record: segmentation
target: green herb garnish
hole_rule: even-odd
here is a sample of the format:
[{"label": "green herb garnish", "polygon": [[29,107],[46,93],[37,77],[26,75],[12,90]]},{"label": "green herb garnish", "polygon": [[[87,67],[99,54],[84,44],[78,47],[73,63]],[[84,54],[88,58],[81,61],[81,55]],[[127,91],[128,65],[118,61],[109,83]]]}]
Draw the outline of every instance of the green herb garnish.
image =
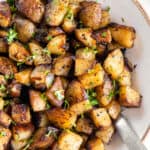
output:
[{"label": "green herb garnish", "polygon": [[0,131],[0,137],[3,137],[7,135],[6,132],[2,131]]},{"label": "green herb garnish", "polygon": [[102,32],[101,35],[104,39],[107,35],[107,32]]},{"label": "green herb garnish", "polygon": [[46,109],[50,109],[51,107],[51,106],[47,101],[46,105]]},{"label": "green herb garnish", "polygon": [[68,100],[65,99],[64,102],[64,109],[68,109],[70,105],[68,101]]},{"label": "green herb garnish", "polygon": [[5,92],[6,90],[6,89],[5,85],[1,84],[0,86],[0,90],[1,92]]},{"label": "green herb garnish", "polygon": [[51,41],[52,40],[52,36],[48,35],[47,38],[48,41]]},{"label": "green herb garnish", "polygon": [[14,74],[8,74],[4,76],[5,80],[10,80],[14,78]]},{"label": "green herb garnish", "polygon": [[15,6],[15,0],[7,0],[7,2],[9,5],[12,12],[16,12],[17,8]]},{"label": "green herb garnish", "polygon": [[18,35],[15,29],[16,28],[10,28],[8,32],[7,38],[8,44],[11,44],[14,40],[18,38],[17,35]]},{"label": "green herb garnish", "polygon": [[23,65],[25,62],[17,62],[17,66],[19,67]]},{"label": "green herb garnish", "polygon": [[48,131],[45,136],[47,137],[52,136],[56,139],[58,138],[57,135],[56,131],[52,130],[48,130]]},{"label": "green herb garnish", "polygon": [[43,99],[45,102],[47,99],[47,97],[45,92],[40,95],[41,99]]},{"label": "green herb garnish", "polygon": [[45,55],[50,56],[51,55],[50,51],[46,48],[44,48],[43,51]]},{"label": "green herb garnish", "polygon": [[106,9],[107,12],[108,10],[108,13],[111,9],[109,5]]},{"label": "green herb garnish", "polygon": [[66,18],[72,21],[74,18],[73,12],[70,10],[69,9],[65,17]]},{"label": "green herb garnish", "polygon": [[57,99],[61,101],[62,100],[64,99],[64,90],[58,90],[54,92],[54,94],[57,98]]},{"label": "green herb garnish", "polygon": [[21,150],[28,150],[28,149],[33,142],[33,139],[32,138],[28,140],[27,145]]}]

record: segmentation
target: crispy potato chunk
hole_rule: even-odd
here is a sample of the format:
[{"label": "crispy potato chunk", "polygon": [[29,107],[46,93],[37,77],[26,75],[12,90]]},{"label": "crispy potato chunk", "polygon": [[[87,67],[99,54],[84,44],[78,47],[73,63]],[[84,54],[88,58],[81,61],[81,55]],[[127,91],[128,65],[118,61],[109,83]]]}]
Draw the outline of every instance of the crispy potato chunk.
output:
[{"label": "crispy potato chunk", "polygon": [[60,128],[64,129],[68,129],[72,128],[75,124],[77,117],[76,113],[71,110],[66,110],[59,108],[55,108],[51,110],[48,110],[47,112],[48,118],[51,123]]},{"label": "crispy potato chunk", "polygon": [[102,141],[100,140],[102,139],[96,138],[89,140],[87,144],[87,149],[90,150],[104,150],[104,145]]},{"label": "crispy potato chunk", "polygon": [[3,38],[0,38],[0,53],[7,53],[8,49],[7,50],[8,46],[6,42]]},{"label": "crispy potato chunk", "polygon": [[5,101],[4,103],[4,101],[5,100],[0,97],[0,110],[3,110],[4,106]]},{"label": "crispy potato chunk", "polygon": [[1,133],[0,140],[0,150],[6,150],[8,148],[8,144],[10,140],[11,136],[11,131],[8,129],[4,128],[0,126],[0,135]]},{"label": "crispy potato chunk", "polygon": [[125,48],[118,43],[114,41],[113,41],[107,45],[107,47],[108,51],[112,51],[116,49],[121,49]]},{"label": "crispy potato chunk", "polygon": [[119,100],[121,105],[127,107],[139,107],[141,102],[141,97],[139,93],[132,88],[128,86],[122,86],[121,88],[120,86],[119,98],[120,96]]},{"label": "crispy potato chunk", "polygon": [[40,1],[42,0],[35,0],[37,1],[33,0],[25,0],[27,1],[22,0],[18,0],[16,4],[17,9],[28,18],[33,21],[33,22],[38,23],[40,22],[44,13],[44,4]]},{"label": "crispy potato chunk", "polygon": [[11,114],[12,118],[16,123],[21,124],[26,124],[30,123],[31,119],[31,117],[30,110],[28,106],[24,104],[16,104],[12,106],[12,110]]},{"label": "crispy potato chunk", "polygon": [[115,50],[110,53],[109,54],[105,60],[104,63],[104,68],[107,73],[111,75],[113,79],[117,79],[121,74],[123,72],[124,66],[124,60],[123,55],[120,49],[117,49]]},{"label": "crispy potato chunk", "polygon": [[86,91],[85,90],[81,84],[81,83],[75,80],[73,80],[68,86],[68,87],[65,94],[66,99],[68,100],[71,105],[72,105],[85,100],[87,99]]},{"label": "crispy potato chunk", "polygon": [[1,109],[0,112],[0,124],[6,127],[9,127],[11,123],[11,119],[9,115],[3,111]]},{"label": "crispy potato chunk", "polygon": [[96,131],[96,135],[95,133],[96,137],[97,137],[101,139],[105,144],[108,144],[111,140],[112,136],[114,133],[114,128],[112,125],[106,128],[98,129],[100,130]]},{"label": "crispy potato chunk", "polygon": [[67,131],[63,131],[59,137],[58,140],[58,149],[60,150],[64,150],[65,147],[65,150],[79,150],[80,147],[83,141],[82,137],[79,135],[75,133],[68,130]]},{"label": "crispy potato chunk", "polygon": [[29,69],[26,69],[20,72],[16,73],[15,73],[14,77],[17,82],[28,86],[30,85],[30,76],[32,71],[29,67]]},{"label": "crispy potato chunk", "polygon": [[29,41],[33,36],[35,32],[36,27],[35,26],[32,22],[26,19],[22,18],[16,18],[15,20],[15,24],[16,30],[18,34],[18,37],[20,41],[25,42]]},{"label": "crispy potato chunk", "polygon": [[0,38],[6,38],[8,34],[8,31],[1,29],[0,30]]},{"label": "crispy potato chunk", "polygon": [[67,11],[68,3],[69,5],[69,0],[53,0],[46,5],[45,19],[47,24],[51,26],[59,26],[62,22],[65,15]]},{"label": "crispy potato chunk", "polygon": [[48,44],[47,47],[51,54],[60,55],[65,54],[66,48],[65,50],[66,46],[66,35],[64,34],[60,34],[62,35],[59,35],[51,39]]},{"label": "crispy potato chunk", "polygon": [[10,25],[11,21],[11,13],[10,8],[7,2],[2,2],[1,0],[0,5],[0,26],[3,27],[8,27]]},{"label": "crispy potato chunk", "polygon": [[82,22],[83,22],[84,26],[89,27],[95,30],[99,29],[101,21],[101,5],[100,3],[89,1],[91,2],[83,1],[85,2],[81,2],[81,6],[83,6],[80,12],[79,17]]},{"label": "crispy potato chunk", "polygon": [[135,38],[136,37],[135,33],[135,29],[132,27],[121,25],[117,24],[113,23],[115,24],[111,24],[110,30],[112,35],[112,38],[121,45],[126,48],[129,48],[133,47]]},{"label": "crispy potato chunk", "polygon": [[104,71],[101,65],[102,64],[97,63],[94,67],[94,68],[89,71],[87,72],[89,73],[85,73],[85,74],[78,77],[79,80],[85,89],[88,89],[93,88],[97,86],[102,85],[104,80]]},{"label": "crispy potato chunk", "polygon": [[32,90],[29,91],[30,103],[32,108],[34,112],[37,112],[46,110],[46,105],[47,103],[44,96],[42,98],[42,93],[38,91]]},{"label": "crispy potato chunk", "polygon": [[111,120],[108,113],[107,114],[107,110],[104,108],[98,108],[91,111],[91,117],[94,122],[94,123],[97,128],[100,127],[107,127],[111,125]]},{"label": "crispy potato chunk", "polygon": [[54,82],[51,88],[46,91],[46,95],[49,101],[52,105],[57,107],[61,107],[63,103],[65,97],[64,96],[65,93],[63,92],[65,92],[64,89],[62,81],[60,77],[56,77]]},{"label": "crispy potato chunk", "polygon": [[11,148],[14,150],[19,150],[24,149],[22,148],[26,146],[28,141],[27,140],[21,141],[11,139]]},{"label": "crispy potato chunk", "polygon": [[31,124],[28,124],[24,125],[16,125],[12,127],[12,132],[14,140],[15,140],[18,141],[16,140],[20,141],[28,139],[31,137],[34,131],[34,126]]},{"label": "crispy potato chunk", "polygon": [[67,76],[71,68],[73,62],[72,58],[70,54],[65,54],[67,55],[63,55],[54,59],[53,62],[52,72],[56,75],[59,76]]},{"label": "crispy potato chunk", "polygon": [[84,44],[86,46],[94,48],[96,47],[96,41],[93,37],[92,39],[92,32],[91,28],[80,28],[82,29],[77,29],[75,30],[75,34],[78,40]]},{"label": "crispy potato chunk", "polygon": [[64,34],[64,31],[59,27],[50,27],[49,31],[48,32],[48,36],[53,37],[57,36],[58,35]]},{"label": "crispy potato chunk", "polygon": [[5,57],[0,57],[0,73],[5,74],[3,75],[8,75],[13,74],[17,72],[17,68],[11,60]]}]

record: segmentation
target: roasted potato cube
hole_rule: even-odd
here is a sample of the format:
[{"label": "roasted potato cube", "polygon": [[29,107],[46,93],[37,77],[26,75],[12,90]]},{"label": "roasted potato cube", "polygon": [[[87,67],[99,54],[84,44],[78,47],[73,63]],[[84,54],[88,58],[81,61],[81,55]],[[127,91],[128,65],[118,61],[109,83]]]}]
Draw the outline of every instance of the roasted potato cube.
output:
[{"label": "roasted potato cube", "polygon": [[65,33],[64,32],[60,27],[51,27],[48,32],[47,39],[49,41],[54,37]]},{"label": "roasted potato cube", "polygon": [[111,118],[115,120],[119,117],[121,110],[120,104],[116,101],[114,99],[106,108]]},{"label": "roasted potato cube", "polygon": [[118,43],[114,41],[113,41],[107,45],[108,52],[109,51],[111,51],[117,49],[121,49],[125,48]]},{"label": "roasted potato cube", "polygon": [[87,74],[86,72],[85,74],[78,77],[79,80],[85,89],[88,89],[93,88],[97,86],[102,85],[104,80],[104,71],[101,65],[102,64],[97,63],[93,68],[94,69],[89,70]]},{"label": "roasted potato cube", "polygon": [[44,95],[40,92],[35,90],[31,90],[29,91],[30,103],[32,108],[34,112],[37,112],[46,110],[46,106],[47,102],[45,95],[43,96]]},{"label": "roasted potato cube", "polygon": [[65,147],[65,150],[79,150],[80,147],[83,141],[82,137],[79,135],[75,133],[68,130],[67,131],[63,131],[59,137],[58,140],[58,149],[60,150],[64,150]]},{"label": "roasted potato cube", "polygon": [[122,73],[120,75],[117,80],[120,86],[131,86],[131,74],[128,68],[126,67],[124,67],[124,69]]},{"label": "roasted potato cube", "polygon": [[97,96],[96,97],[99,102],[102,106],[106,106],[111,102],[112,98],[112,97],[109,96],[110,94],[113,89],[113,87],[111,79],[106,75],[105,76],[103,85],[101,85],[97,87],[96,88],[96,94]]},{"label": "roasted potato cube", "polygon": [[132,27],[121,25],[113,23],[112,25],[111,23],[110,29],[112,36],[113,39],[121,45],[126,48],[130,48],[133,47],[134,43],[134,41],[136,37],[135,29]]},{"label": "roasted potato cube", "polygon": [[65,94],[66,99],[68,100],[71,105],[72,105],[85,100],[87,99],[86,91],[85,90],[81,84],[81,83],[75,80],[73,80],[68,86],[66,91]]},{"label": "roasted potato cube", "polygon": [[3,27],[8,27],[10,25],[11,21],[11,13],[10,8],[7,2],[1,1],[0,4],[0,26]]},{"label": "roasted potato cube", "polygon": [[[80,12],[79,17],[82,22],[84,26],[89,27],[95,30],[99,29],[101,21],[101,5],[100,3],[89,1],[91,2],[85,1],[83,2],[81,2],[81,6],[83,6]],[[85,4],[86,3],[88,4]]]},{"label": "roasted potato cube", "polygon": [[79,118],[76,124],[76,128],[75,128],[77,132],[86,133],[84,134],[89,134],[90,135],[91,134],[93,130],[93,126],[91,120],[90,120],[86,118]]},{"label": "roasted potato cube", "polygon": [[51,26],[59,26],[62,22],[67,11],[68,3],[69,5],[69,0],[53,0],[49,2],[46,6],[45,19],[47,24]]},{"label": "roasted potato cube", "polygon": [[121,88],[120,86],[119,95],[119,100],[121,105],[127,107],[139,107],[141,102],[141,97],[139,93],[135,90],[132,88],[128,86],[122,86]]},{"label": "roasted potato cube", "polygon": [[58,129],[51,127],[41,127],[43,128],[39,128],[35,133],[33,137],[33,142],[30,147],[30,149],[45,149],[52,145],[53,141],[54,143],[55,138],[57,138]]},{"label": "roasted potato cube", "polygon": [[8,35],[8,31],[1,29],[0,30],[0,38],[6,38]]},{"label": "roasted potato cube", "polygon": [[90,100],[86,100],[73,104],[70,108],[70,110],[74,112],[75,114],[80,115],[91,110],[92,108],[92,106],[90,102],[88,101]]},{"label": "roasted potato cube", "polygon": [[26,69],[17,73],[15,73],[14,77],[17,82],[28,86],[30,85],[30,76],[32,71],[29,67],[29,69]]},{"label": "roasted potato cube", "polygon": [[21,124],[26,124],[30,123],[31,119],[31,116],[29,107],[25,104],[16,104],[12,106],[12,109],[11,114],[12,118],[16,123]]},{"label": "roasted potato cube", "polygon": [[124,66],[124,60],[123,55],[120,49],[117,49],[115,50],[110,53],[109,54],[105,60],[104,63],[104,68],[107,73],[111,75],[113,79],[117,79],[121,74],[123,72]]},{"label": "roasted potato cube", "polygon": [[72,58],[70,54],[65,54],[67,55],[63,55],[58,57],[53,60],[53,64],[52,71],[55,75],[60,76],[67,76],[71,68],[73,62]]},{"label": "roasted potato cube", "polygon": [[98,138],[94,138],[90,140],[89,140],[87,144],[87,149],[90,150],[104,150],[104,145],[102,141],[100,141],[102,140]]},{"label": "roasted potato cube", "polygon": [[27,1],[22,0],[18,0],[16,3],[16,6],[18,10],[28,18],[33,21],[33,22],[38,23],[40,22],[43,16],[44,12],[44,5],[41,0],[35,0],[37,1],[33,0],[25,0]]},{"label": "roasted potato cube", "polygon": [[32,65],[32,60],[27,59],[30,57],[30,53],[29,52],[21,43],[17,42],[14,42],[10,44],[9,49],[9,57],[13,60],[18,62],[22,62],[28,65]]},{"label": "roasted potato cube", "polygon": [[9,59],[5,57],[0,57],[0,73],[5,74],[3,75],[8,75],[13,74],[17,72],[17,68],[13,62]]},{"label": "roasted potato cube", "polygon": [[62,35],[59,35],[51,39],[48,44],[47,47],[51,54],[60,55],[64,54],[66,50],[65,51],[66,43],[66,35],[64,34],[60,34]]},{"label": "roasted potato cube", "polygon": [[91,111],[91,117],[94,122],[94,123],[97,128],[102,127],[107,127],[111,125],[111,120],[108,113],[107,114],[107,110],[104,108],[98,108]]},{"label": "roasted potato cube", "polygon": [[35,26],[32,22],[26,19],[22,18],[16,18],[15,20],[15,24],[16,30],[18,34],[18,39],[23,42],[26,42],[30,40],[34,35],[36,27]]},{"label": "roasted potato cube", "polygon": [[101,55],[102,57],[105,52],[106,50],[106,45],[104,44],[102,44],[98,43],[96,48],[97,52],[97,55],[101,57]]},{"label": "roasted potato cube", "polygon": [[28,124],[24,125],[16,125],[12,127],[12,132],[14,140],[15,140],[18,141],[16,140],[20,141],[29,139],[32,135],[34,131],[34,126],[31,124]]},{"label": "roasted potato cube", "polygon": [[8,129],[4,128],[0,126],[0,150],[4,150],[8,149],[8,144],[10,140],[11,136],[11,131]]},{"label": "roasted potato cube", "polygon": [[11,146],[12,150],[20,150],[24,148],[27,144],[28,141],[27,140],[21,141],[11,139]]},{"label": "roasted potato cube", "polygon": [[4,102],[5,103],[3,99],[0,97],[0,110],[3,110],[4,106]]},{"label": "roasted potato cube", "polygon": [[9,115],[3,111],[1,109],[0,112],[0,124],[5,127],[9,127],[11,123],[11,119]]},{"label": "roasted potato cube", "polygon": [[30,42],[29,45],[30,50],[33,56],[32,59],[33,57],[34,64],[35,66],[43,64],[50,64],[51,62],[51,57],[49,52],[47,48],[43,49],[38,43],[33,41],[34,42]]},{"label": "roasted potato cube", "polygon": [[48,118],[50,122],[51,123],[60,128],[64,129],[68,129],[72,128],[75,124],[77,117],[76,113],[71,110],[66,110],[59,108],[55,108],[51,110],[48,110],[47,112]]},{"label": "roasted potato cube", "polygon": [[75,30],[75,34],[78,40],[84,44],[86,46],[94,48],[96,47],[96,41],[93,37],[92,39],[92,30],[89,28],[80,28],[82,29],[77,29]]},{"label": "roasted potato cube", "polygon": [[35,67],[32,72],[30,77],[32,85],[37,89],[42,89],[49,88],[52,84],[54,79],[54,75],[55,74],[51,73],[51,67],[48,65],[39,65]]},{"label": "roasted potato cube", "polygon": [[8,49],[7,51],[8,46],[6,42],[3,38],[0,38],[0,53],[7,53]]},{"label": "roasted potato cube", "polygon": [[114,133],[114,128],[112,125],[106,128],[98,129],[100,130],[96,131],[95,135],[97,135],[95,136],[99,138],[106,144],[108,144],[111,140],[112,137]]},{"label": "roasted potato cube", "polygon": [[46,91],[46,95],[48,99],[51,104],[57,107],[61,107],[61,106],[63,103],[64,97],[65,99],[64,94],[65,94],[64,91],[65,93],[63,86],[62,81],[60,77],[56,77],[54,82],[51,88]]},{"label": "roasted potato cube", "polygon": [[104,30],[95,31],[97,32],[93,33],[93,37],[94,37],[97,43],[107,43],[105,44],[110,43],[111,43],[112,39],[110,30],[108,29],[102,29]]}]

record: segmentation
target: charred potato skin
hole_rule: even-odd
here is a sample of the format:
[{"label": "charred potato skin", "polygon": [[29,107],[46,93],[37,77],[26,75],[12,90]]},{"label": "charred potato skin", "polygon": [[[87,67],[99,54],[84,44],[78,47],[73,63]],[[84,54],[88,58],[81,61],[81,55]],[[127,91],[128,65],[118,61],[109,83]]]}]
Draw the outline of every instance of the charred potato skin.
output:
[{"label": "charred potato skin", "polygon": [[25,0],[27,1],[22,0],[18,0],[16,3],[16,6],[18,10],[28,18],[32,20],[33,22],[38,23],[40,22],[44,13],[44,4],[40,1],[42,0],[35,0],[37,1],[31,0]]}]

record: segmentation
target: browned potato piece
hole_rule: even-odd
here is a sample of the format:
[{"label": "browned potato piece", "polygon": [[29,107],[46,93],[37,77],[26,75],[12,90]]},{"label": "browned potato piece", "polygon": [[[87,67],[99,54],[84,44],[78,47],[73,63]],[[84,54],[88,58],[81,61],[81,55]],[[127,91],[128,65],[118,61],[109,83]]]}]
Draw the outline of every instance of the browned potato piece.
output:
[{"label": "browned potato piece", "polygon": [[26,146],[28,141],[27,140],[21,141],[11,139],[11,148],[14,150],[19,150],[24,149],[22,148]]},{"label": "browned potato piece", "polygon": [[11,137],[11,131],[9,129],[3,128],[1,125],[0,128],[0,134],[1,132],[0,141],[0,150],[4,150],[8,149],[8,145]]},{"label": "browned potato piece", "polygon": [[7,2],[1,1],[0,4],[0,26],[3,27],[8,27],[10,25],[11,21],[11,13],[10,8]]},{"label": "browned potato piece", "polygon": [[30,103],[32,108],[34,112],[37,112],[46,110],[46,106],[47,102],[45,98],[42,94],[41,92],[35,90],[31,90],[29,91]]},{"label": "browned potato piece", "polygon": [[48,44],[47,47],[51,54],[59,55],[64,54],[66,50],[65,51],[66,43],[66,35],[64,34],[60,34],[62,35],[59,35],[51,39]]},{"label": "browned potato piece", "polygon": [[122,86],[121,88],[120,86],[119,98],[120,96],[119,100],[121,105],[127,107],[139,107],[141,102],[141,97],[139,93],[132,88],[128,86]]},{"label": "browned potato piece", "polygon": [[[81,6],[83,6],[81,10],[79,15],[80,19],[84,25],[84,26],[89,27],[95,30],[99,29],[101,21],[101,4],[99,3],[90,1],[90,2],[85,1],[82,3],[81,1]],[[88,4],[85,4],[86,3]]]},{"label": "browned potato piece", "polygon": [[0,38],[6,38],[8,34],[8,31],[1,29],[0,30]]},{"label": "browned potato piece", "polygon": [[80,115],[89,111],[93,108],[90,102],[88,101],[90,100],[86,100],[73,104],[70,108],[70,110],[74,112],[75,114]]},{"label": "browned potato piece", "polygon": [[19,62],[25,62],[25,64],[32,65],[32,60],[28,59],[30,57],[30,53],[29,52],[21,43],[17,42],[14,42],[10,44],[9,49],[9,57],[13,60]]},{"label": "browned potato piece", "polygon": [[80,150],[87,150],[85,148],[87,143],[88,137],[88,135],[84,134],[80,134],[80,136],[81,136],[83,140],[82,144],[80,148]]},{"label": "browned potato piece", "polygon": [[64,98],[65,98],[64,95],[65,94],[64,91],[65,93],[61,78],[60,77],[56,77],[54,82],[51,88],[46,91],[46,95],[49,101],[53,106],[60,107],[62,106]]},{"label": "browned potato piece", "polygon": [[17,68],[11,60],[5,57],[0,57],[0,73],[5,74],[3,75],[8,75],[13,74],[17,72]]},{"label": "browned potato piece", "polygon": [[131,74],[128,68],[126,67],[124,67],[124,69],[122,73],[120,75],[117,80],[120,86],[131,86]]},{"label": "browned potato piece", "polygon": [[51,127],[41,127],[43,128],[39,128],[35,133],[33,137],[33,142],[30,147],[31,150],[40,149],[46,149],[50,146],[51,146],[55,139],[56,138],[57,138],[58,129]]},{"label": "browned potato piece", "polygon": [[8,49],[7,51],[8,46],[6,42],[3,38],[0,38],[0,53],[7,53]]},{"label": "browned potato piece", "polygon": [[63,85],[63,88],[66,90],[69,84],[69,81],[64,77],[60,77]]},{"label": "browned potato piece", "polygon": [[113,23],[113,25],[112,23],[110,29],[112,36],[112,38],[121,45],[126,48],[130,48],[133,47],[135,38],[136,36],[135,29],[132,27],[121,25]]},{"label": "browned potato piece", "polygon": [[94,48],[96,47],[96,41],[93,37],[92,39],[92,30],[89,28],[80,28],[82,29],[77,29],[75,30],[75,34],[78,40],[84,44],[86,46]]},{"label": "browned potato piece", "polygon": [[109,96],[111,92],[113,89],[112,82],[110,78],[106,75],[105,76],[103,85],[101,85],[97,87],[96,88],[96,92],[97,96],[96,97],[100,104],[100,105],[105,106],[109,104],[111,102],[112,98],[112,97]]},{"label": "browned potato piece", "polygon": [[9,115],[3,111],[1,109],[0,112],[0,124],[6,127],[9,127],[11,123],[11,119]]},{"label": "browned potato piece", "polygon": [[33,57],[34,64],[35,66],[43,64],[50,64],[51,62],[51,57],[49,53],[47,48],[45,49],[42,48],[38,43],[33,41],[34,42],[30,42],[29,45],[30,50],[33,56],[32,59]]},{"label": "browned potato piece", "polygon": [[106,49],[106,45],[104,44],[99,44],[101,43],[97,44],[96,51],[97,49],[97,54],[98,56],[102,56],[104,53]]},{"label": "browned potato piece", "polygon": [[66,110],[59,108],[55,108],[47,111],[48,118],[50,122],[51,123],[60,128],[64,129],[68,129],[72,128],[75,124],[77,117],[76,113],[70,110]]},{"label": "browned potato piece", "polygon": [[109,51],[111,51],[116,49],[120,49],[125,48],[118,43],[114,41],[113,41],[107,45],[108,52]]},{"label": "browned potato piece", "polygon": [[116,101],[114,99],[106,108],[111,118],[115,120],[119,117],[121,110],[120,104]]},{"label": "browned potato piece", "polygon": [[104,150],[104,145],[102,141],[100,141],[102,140],[98,138],[94,138],[90,140],[89,140],[87,144],[87,149],[90,150]]},{"label": "browned potato piece", "polygon": [[53,60],[53,64],[52,71],[55,75],[60,76],[67,76],[71,68],[73,62],[72,57],[70,54],[65,54],[67,55],[63,55],[58,57]]},{"label": "browned potato piece", "polygon": [[98,108],[91,111],[91,117],[94,122],[94,123],[97,128],[102,127],[109,127],[111,124],[111,120],[108,113],[107,114],[107,110],[104,108]]},{"label": "browned potato piece", "polygon": [[104,71],[100,63],[97,63],[94,67],[94,68],[89,71],[87,72],[89,73],[85,73],[85,74],[78,77],[79,80],[85,89],[88,89],[93,88],[97,86],[102,85],[104,80]]},{"label": "browned potato piece", "polygon": [[49,88],[51,86],[54,79],[54,76],[51,72],[51,67],[48,65],[39,65],[35,67],[32,72],[30,77],[32,85],[37,89],[42,89]]},{"label": "browned potato piece", "polygon": [[24,125],[16,125],[12,127],[12,132],[14,140],[18,141],[17,140],[19,141],[29,139],[32,135],[34,131],[34,126],[31,124],[28,124]]},{"label": "browned potato piece", "polygon": [[124,60],[123,55],[120,49],[117,49],[115,50],[110,53],[109,54],[105,60],[104,63],[104,68],[107,73],[111,75],[113,79],[117,79],[121,74],[123,72],[124,66]]},{"label": "browned potato piece", "polygon": [[5,102],[4,99],[3,100],[0,96],[0,110],[3,110]]},{"label": "browned potato piece", "polygon": [[110,20],[110,15],[109,11],[105,10],[102,10],[101,15],[101,22],[99,28],[101,28],[105,27],[110,23],[111,19]]},{"label": "browned potato piece", "polygon": [[76,128],[75,128],[77,132],[86,133],[84,134],[89,134],[90,135],[91,134],[93,130],[93,126],[91,121],[87,118],[79,118],[76,124]]},{"label": "browned potato piece", "polygon": [[35,0],[37,1],[33,0],[25,0],[27,1],[22,0],[18,0],[16,3],[16,6],[18,10],[28,18],[33,21],[33,22],[38,23],[40,22],[44,13],[44,5],[41,0]]},{"label": "browned potato piece", "polygon": [[65,96],[67,100],[68,100],[71,105],[72,105],[85,100],[87,99],[86,91],[85,90],[81,84],[81,83],[75,80],[73,80],[68,86],[67,91],[66,89]]},{"label": "browned potato piece", "polygon": [[102,29],[104,30],[95,31],[97,32],[93,33],[93,37],[95,38],[97,43],[111,43],[112,39],[110,30],[108,29]]},{"label": "browned potato piece", "polygon": [[65,150],[79,150],[80,147],[83,141],[82,137],[79,135],[75,133],[68,130],[67,131],[63,131],[59,137],[58,140],[58,149],[60,150],[64,150],[65,147]]},{"label": "browned potato piece", "polygon": [[67,11],[68,3],[69,5],[69,0],[53,0],[49,2],[46,6],[45,19],[47,24],[51,26],[59,26],[62,22],[65,15]]},{"label": "browned potato piece", "polygon": [[30,85],[30,76],[32,71],[29,67],[28,69],[26,69],[20,72],[16,73],[15,73],[14,77],[17,82],[28,86]]},{"label": "browned potato piece", "polygon": [[112,125],[106,128],[98,129],[100,130],[96,131],[96,135],[95,133],[96,137],[97,137],[101,139],[105,144],[108,144],[110,141],[114,133],[114,128]]},{"label": "browned potato piece", "polygon": [[16,18],[15,20],[15,24],[16,30],[18,34],[18,37],[20,41],[25,42],[29,41],[33,36],[35,32],[35,28],[36,28],[34,24],[30,21],[26,19],[22,18]]},{"label": "browned potato piece", "polygon": [[21,124],[26,124],[30,123],[31,119],[31,117],[30,110],[28,106],[24,104],[16,104],[12,106],[12,110],[11,114],[12,118],[16,123]]}]

